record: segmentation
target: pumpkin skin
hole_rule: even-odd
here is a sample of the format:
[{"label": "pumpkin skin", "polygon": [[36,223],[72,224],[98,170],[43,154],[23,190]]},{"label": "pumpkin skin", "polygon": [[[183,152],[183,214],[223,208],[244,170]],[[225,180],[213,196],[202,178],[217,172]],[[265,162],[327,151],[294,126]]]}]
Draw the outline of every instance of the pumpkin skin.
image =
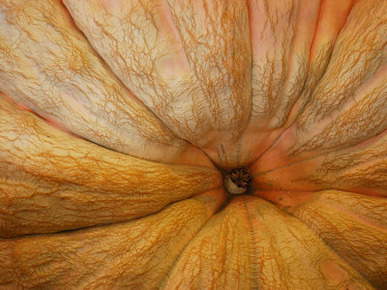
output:
[{"label": "pumpkin skin", "polygon": [[[104,288],[331,289],[382,289],[387,283],[387,233],[386,58],[387,4],[377,0],[337,1],[160,1],[59,0],[48,1],[0,0],[0,252],[0,287],[7,289],[32,288]],[[246,167],[253,178],[246,194],[235,196],[228,194],[223,181],[225,173],[236,167]]]}]

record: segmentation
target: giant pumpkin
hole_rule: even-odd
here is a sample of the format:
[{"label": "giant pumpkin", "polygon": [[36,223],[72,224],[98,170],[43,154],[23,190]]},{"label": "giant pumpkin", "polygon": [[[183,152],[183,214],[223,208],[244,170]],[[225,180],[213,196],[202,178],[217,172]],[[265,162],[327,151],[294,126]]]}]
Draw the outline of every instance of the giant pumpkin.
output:
[{"label": "giant pumpkin", "polygon": [[278,1],[256,0],[137,0],[0,0],[0,288],[5,289],[108,289],[125,288],[204,289],[381,289],[387,287],[387,121],[386,58],[387,4],[381,0],[284,0]]}]

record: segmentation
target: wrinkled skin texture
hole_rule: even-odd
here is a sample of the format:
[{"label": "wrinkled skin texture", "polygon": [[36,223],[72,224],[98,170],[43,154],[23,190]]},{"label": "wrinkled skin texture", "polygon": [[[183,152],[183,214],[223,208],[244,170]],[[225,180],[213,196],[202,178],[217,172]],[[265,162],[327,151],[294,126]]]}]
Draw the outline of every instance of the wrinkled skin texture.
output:
[{"label": "wrinkled skin texture", "polygon": [[[62,0],[0,0],[0,289],[38,288],[115,288],[314,289],[381,289],[387,285],[387,75],[386,56],[387,4],[379,0],[219,1],[151,0]],[[234,167],[247,167],[253,179],[247,194],[231,197],[223,186],[223,174]]]}]

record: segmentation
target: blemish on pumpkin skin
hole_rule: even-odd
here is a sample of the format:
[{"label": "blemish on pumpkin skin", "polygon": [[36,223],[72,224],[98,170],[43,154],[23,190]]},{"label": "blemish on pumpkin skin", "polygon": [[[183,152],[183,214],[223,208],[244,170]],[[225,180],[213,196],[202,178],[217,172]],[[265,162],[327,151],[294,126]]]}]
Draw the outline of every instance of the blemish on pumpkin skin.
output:
[{"label": "blemish on pumpkin skin", "polygon": [[320,269],[322,274],[324,275],[325,279],[332,287],[336,286],[336,287],[343,283],[344,281],[349,279],[348,272],[346,271],[336,263],[331,260],[327,260],[320,263]]}]

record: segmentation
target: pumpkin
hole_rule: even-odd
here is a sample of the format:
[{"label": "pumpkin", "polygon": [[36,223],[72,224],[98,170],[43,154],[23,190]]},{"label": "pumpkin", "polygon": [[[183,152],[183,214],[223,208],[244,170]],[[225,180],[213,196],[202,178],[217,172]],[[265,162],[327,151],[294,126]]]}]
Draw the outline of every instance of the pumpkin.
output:
[{"label": "pumpkin", "polygon": [[0,285],[2,289],[79,289],[111,288],[216,289],[381,289],[387,286],[387,135],[386,58],[387,4],[379,0],[263,1],[113,0],[0,0]]}]

